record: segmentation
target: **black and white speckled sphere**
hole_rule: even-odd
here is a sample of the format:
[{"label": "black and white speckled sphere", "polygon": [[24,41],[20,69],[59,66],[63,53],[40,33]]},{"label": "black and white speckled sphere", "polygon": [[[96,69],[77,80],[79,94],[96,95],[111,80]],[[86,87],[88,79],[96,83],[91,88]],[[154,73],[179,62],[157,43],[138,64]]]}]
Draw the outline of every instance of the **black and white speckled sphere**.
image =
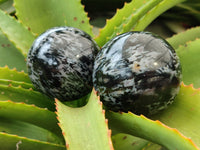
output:
[{"label": "black and white speckled sphere", "polygon": [[93,77],[93,83],[95,88],[100,95],[100,99],[107,108],[114,111],[121,111],[125,112],[130,111],[136,114],[140,114],[149,115],[154,114],[161,110],[165,108],[172,103],[179,90],[180,81],[181,75],[181,68],[179,60],[173,48],[163,39],[151,33],[147,32],[127,32],[116,37],[112,39],[106,44],[102,48],[102,49],[97,55],[94,66]]},{"label": "black and white speckled sphere", "polygon": [[99,49],[96,44],[88,34],[78,29],[71,27],[57,27],[48,30],[44,33],[39,36],[34,42],[28,54],[27,60],[28,72],[34,86],[39,90],[47,95],[52,98],[57,98],[62,101],[69,101],[78,99],[88,94],[91,90],[93,86],[92,81],[92,73],[93,69],[94,59]]}]

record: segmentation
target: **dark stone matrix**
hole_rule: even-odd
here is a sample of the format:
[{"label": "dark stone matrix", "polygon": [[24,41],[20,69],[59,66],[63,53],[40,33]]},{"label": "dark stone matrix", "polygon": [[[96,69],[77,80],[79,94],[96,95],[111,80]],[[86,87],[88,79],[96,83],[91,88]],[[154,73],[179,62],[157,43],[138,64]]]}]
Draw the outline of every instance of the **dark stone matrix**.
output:
[{"label": "dark stone matrix", "polygon": [[179,60],[173,48],[163,39],[159,37],[148,32],[127,32],[116,37],[110,40],[102,49],[98,54],[95,60],[93,75],[93,83],[95,88],[100,95],[101,100],[106,107],[111,110],[116,111],[121,111],[126,112],[130,111],[134,113],[139,114],[149,115],[154,114],[161,110],[166,108],[170,104],[172,103],[174,98],[177,94],[179,90],[180,81],[181,75],[181,68]]},{"label": "dark stone matrix", "polygon": [[63,101],[68,101],[75,100],[84,96],[90,92],[93,86],[92,81],[92,72],[93,68],[94,58],[99,49],[95,42],[91,38],[88,34],[78,29],[70,27],[57,27],[48,30],[37,38],[33,44],[29,52],[27,60],[28,72],[34,86],[39,90],[47,95],[52,98],[57,98]]}]

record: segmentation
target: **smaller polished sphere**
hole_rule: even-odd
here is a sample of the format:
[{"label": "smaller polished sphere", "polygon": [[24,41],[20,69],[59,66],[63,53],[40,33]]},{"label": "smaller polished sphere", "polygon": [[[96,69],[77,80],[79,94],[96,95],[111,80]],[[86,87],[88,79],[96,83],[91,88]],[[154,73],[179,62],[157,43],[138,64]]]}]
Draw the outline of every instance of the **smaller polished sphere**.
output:
[{"label": "smaller polished sphere", "polygon": [[57,98],[62,101],[69,101],[78,99],[88,94],[91,90],[93,86],[92,81],[92,75],[94,59],[99,49],[96,44],[88,34],[78,29],[71,27],[57,27],[48,30],[37,38],[33,44],[28,54],[27,60],[28,72],[31,80],[34,86],[39,90],[45,94],[52,98]]},{"label": "smaller polished sphere", "polygon": [[163,39],[158,36],[152,34],[148,32],[129,32],[119,35],[112,39],[102,47],[102,50],[98,54],[95,60],[93,75],[93,83],[96,90],[99,94],[100,98],[103,103],[109,110],[126,112],[130,111],[134,113],[139,114],[149,115],[154,114],[165,108],[172,103],[179,90],[180,81],[181,75],[181,68],[179,60],[173,48]]}]

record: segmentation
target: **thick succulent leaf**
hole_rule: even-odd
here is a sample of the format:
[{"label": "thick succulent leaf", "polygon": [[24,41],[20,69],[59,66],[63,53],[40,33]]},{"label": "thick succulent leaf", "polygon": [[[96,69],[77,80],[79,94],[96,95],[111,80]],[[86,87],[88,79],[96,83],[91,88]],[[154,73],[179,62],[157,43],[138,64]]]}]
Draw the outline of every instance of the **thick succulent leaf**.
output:
[{"label": "thick succulent leaf", "polygon": [[151,143],[149,143],[146,147],[141,150],[168,150],[168,149],[157,144]]},{"label": "thick succulent leaf", "polygon": [[20,72],[15,69],[16,68],[12,69],[9,69],[8,66],[4,66],[6,67],[0,67],[0,79],[2,79],[14,81],[22,82],[31,84],[31,82],[29,78],[28,74],[27,74],[22,71]]},{"label": "thick succulent leaf", "polygon": [[56,111],[55,110],[54,100],[51,99],[44,95],[39,92],[32,89],[26,89],[21,86],[16,87],[11,84],[7,85],[0,84],[0,101],[4,101],[11,100],[15,102],[23,102],[29,104],[33,104],[39,107],[43,108],[47,108],[52,111]]},{"label": "thick succulent leaf", "polygon": [[163,147],[157,144],[152,143],[146,140],[133,136],[132,136],[128,134],[118,133],[120,134],[117,134],[113,136],[112,137],[113,145],[115,150],[162,150],[160,149],[164,150],[168,150]]},{"label": "thick succulent leaf", "polygon": [[111,129],[116,130],[119,132],[133,135],[153,142],[161,145],[171,150],[175,149],[179,149],[184,150],[182,149],[193,150],[199,150],[199,149],[190,139],[186,137],[177,130],[178,129],[171,128],[165,125],[159,121],[154,121],[147,118],[143,116],[138,116],[129,112],[130,113],[121,113],[107,112],[106,117],[107,117],[109,121],[109,125]]},{"label": "thick succulent leaf", "polygon": [[[134,0],[129,3],[125,3],[124,7],[121,9],[117,9],[117,11],[115,15],[110,19],[106,20],[106,24],[104,28],[100,30],[100,32],[99,36],[95,39],[100,46],[102,46],[109,40],[109,36],[110,38],[116,36],[116,34],[121,32],[123,24],[125,25],[125,23],[129,22],[133,17],[134,13],[136,13],[141,9],[144,4],[144,1],[142,0]],[[150,0],[148,0],[149,3]]]},{"label": "thick succulent leaf", "polygon": [[14,13],[15,9],[13,6],[13,0],[0,0],[0,9],[10,14],[13,13]]},{"label": "thick succulent leaf", "polygon": [[55,113],[50,111],[46,109],[40,108],[33,105],[29,105],[22,103],[17,103],[10,101],[0,101],[0,117],[9,119],[13,120],[17,120],[29,123],[41,127],[54,133],[59,136],[59,137],[61,140],[62,141],[61,131],[58,125],[57,126],[57,121]]},{"label": "thick succulent leaf", "polygon": [[120,133],[118,134],[117,134],[113,136],[112,137],[113,145],[115,150],[129,150],[133,149],[136,150],[140,150],[147,146],[149,143],[148,141],[137,137],[132,136],[128,134],[124,134]]},{"label": "thick succulent leaf", "polygon": [[37,150],[35,149],[42,150],[66,150],[65,146],[57,144],[56,144],[45,142],[40,141],[17,136],[18,135],[12,135],[0,132],[0,148],[3,150]]},{"label": "thick succulent leaf", "polygon": [[22,82],[14,81],[10,80],[0,79],[0,85],[7,85],[7,86],[11,85],[15,87],[21,87],[27,89],[33,89],[34,88],[32,84]]},{"label": "thick succulent leaf", "polygon": [[[116,133],[124,132],[125,133],[130,134],[135,133],[133,134],[133,135],[141,137],[151,141],[151,139],[150,138],[146,138],[146,136],[150,136],[154,137],[152,141],[156,143],[161,144],[162,141],[157,142],[153,140],[159,139],[161,139],[161,137],[157,138],[156,132],[157,132],[160,131],[159,134],[162,136],[166,136],[168,140],[164,140],[165,144],[169,143],[168,142],[169,138],[170,140],[174,137],[169,137],[171,133],[172,130],[173,130],[174,134],[178,134],[181,136],[178,138],[183,138],[188,142],[182,142],[194,145],[194,142],[199,148],[200,146],[200,141],[199,143],[200,135],[199,123],[200,109],[200,90],[198,89],[194,89],[192,85],[188,86],[185,86],[182,82],[181,86],[180,91],[176,98],[175,99],[173,104],[167,109],[154,116],[150,117],[154,120],[159,120],[169,126],[169,127],[165,126],[170,130],[166,135],[164,135],[160,130],[158,126],[157,129],[155,133],[153,127],[150,122],[152,122],[152,121],[144,123],[139,126],[136,126],[140,123],[138,119],[136,123],[135,122],[133,123],[134,119],[140,118],[142,119],[143,117],[136,116],[129,114],[122,113],[122,114],[113,113],[109,113],[108,112],[107,117],[109,120],[110,126],[112,130]],[[180,135],[177,130],[172,129],[168,128],[170,127],[178,129],[183,135]],[[158,121],[154,121],[154,124],[155,123],[162,125]],[[190,139],[185,138],[184,136],[186,136],[190,138]],[[150,133],[146,133],[147,131],[152,132]],[[146,123],[148,127],[145,126]],[[136,133],[134,132],[139,132],[141,133]],[[143,130],[145,130],[144,134]],[[181,148],[179,149],[183,149],[185,148]],[[127,120],[130,119],[129,121]],[[144,118],[143,121],[145,120]],[[137,131],[134,130],[139,130]],[[179,144],[182,145],[184,144]]]},{"label": "thick succulent leaf", "polygon": [[182,67],[182,78],[183,82],[187,85],[192,84],[194,84],[195,89],[200,87],[200,70],[197,68],[200,68],[200,63],[199,59],[200,51],[199,49],[200,45],[200,39],[196,39],[196,40],[186,43],[186,45],[182,46],[181,46],[177,49],[176,50],[178,56],[179,56]]},{"label": "thick succulent leaf", "polygon": [[23,71],[22,70],[26,71],[27,69],[26,70],[26,65],[25,60],[23,56],[9,40],[5,36],[0,30],[0,67],[3,67],[7,65],[10,68],[15,68],[19,71]]},{"label": "thick succulent leaf", "polygon": [[57,110],[58,119],[66,142],[66,145],[67,149],[72,150],[80,150],[84,149],[91,150],[113,150],[111,139],[111,133],[109,129],[108,131],[107,121],[105,118],[105,114],[103,110],[102,109],[102,105],[98,99],[95,92],[93,91],[90,96],[89,101],[85,106],[76,108],[72,108],[63,104],[60,101],[56,100]]},{"label": "thick succulent leaf", "polygon": [[8,66],[4,66],[6,67],[0,67],[0,85],[7,85],[7,86],[11,85],[15,87],[21,87],[27,89],[34,89],[34,86],[32,85],[28,75],[23,71],[19,72],[15,69],[17,68],[11,69],[9,69]]},{"label": "thick succulent leaf", "polygon": [[54,134],[47,130],[29,123],[19,121],[12,119],[13,120],[2,118],[0,118],[0,132],[3,132],[8,134],[17,135],[21,137],[26,137],[30,139],[34,139],[46,142],[54,143],[59,144],[61,144],[61,142],[59,138]]},{"label": "thick succulent leaf", "polygon": [[15,44],[17,48],[23,55],[25,58],[27,55],[28,51],[30,48],[35,38],[33,34],[27,29],[29,28],[25,28],[23,24],[19,22],[13,17],[12,17],[1,10],[0,11],[0,28],[4,34],[8,37],[9,40]]},{"label": "thick succulent leaf", "polygon": [[89,19],[88,19],[80,0],[61,0],[57,1],[53,0],[23,0],[14,0],[18,18],[35,33],[40,34],[46,30],[53,27],[58,26],[65,26],[65,25],[79,28],[91,35],[92,35],[92,29],[89,23]]},{"label": "thick succulent leaf", "polygon": [[175,0],[177,1],[171,0],[134,0],[129,3],[126,3],[124,7],[122,9],[118,10],[114,17],[109,20],[107,20],[106,26],[101,30],[99,36],[95,39],[99,45],[99,46],[103,46],[106,42],[117,35],[117,34],[127,32],[134,28],[134,30],[142,30],[150,24],[155,18],[168,9],[181,2],[185,0]]},{"label": "thick succulent leaf", "polygon": [[185,46],[187,42],[188,43],[189,41],[193,41],[197,39],[195,38],[200,38],[200,27],[196,27],[189,29],[183,32],[176,34],[173,36],[167,39],[167,40],[171,45],[174,49],[176,49],[180,46],[183,45],[181,46]]},{"label": "thick succulent leaf", "polygon": [[161,14],[165,12],[167,10],[182,2],[187,1],[185,0],[164,0],[161,2],[155,7],[147,12],[138,22],[134,27],[134,30],[137,31],[141,31],[145,29],[151,22]]},{"label": "thick succulent leaf", "polygon": [[195,142],[195,143],[199,148],[200,146],[200,130],[199,126],[200,122],[199,120],[200,112],[200,89],[194,89],[192,85],[188,86],[186,86],[182,83],[180,91],[175,100],[173,104],[167,109],[161,112],[152,118],[154,119],[158,119],[167,125],[173,128],[177,129],[186,136],[191,138],[191,140]]}]

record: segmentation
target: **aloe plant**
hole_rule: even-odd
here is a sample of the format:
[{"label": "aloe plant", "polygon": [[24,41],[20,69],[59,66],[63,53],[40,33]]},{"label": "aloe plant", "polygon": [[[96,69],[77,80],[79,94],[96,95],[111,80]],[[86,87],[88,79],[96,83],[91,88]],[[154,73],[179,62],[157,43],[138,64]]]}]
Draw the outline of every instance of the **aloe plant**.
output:
[{"label": "aloe plant", "polygon": [[[60,102],[57,98],[55,101],[35,89],[30,80],[27,74],[26,60],[27,54],[33,42],[39,34],[52,27],[61,26],[70,26],[78,28],[90,34],[96,41],[99,46],[103,46],[106,42],[118,34],[133,30],[134,31],[142,31],[167,10],[175,6],[183,7],[187,5],[187,0],[133,0],[129,3],[125,3],[124,7],[117,10],[116,14],[110,19],[106,21],[106,25],[101,29],[98,35],[94,34],[88,17],[80,0],[20,0],[0,0],[0,4],[1,8],[0,13],[0,73],[0,149],[15,149],[19,150],[26,149],[30,150],[35,149],[62,150],[66,149],[77,150],[125,150],[134,149],[157,150],[161,149],[196,150],[200,149],[200,131],[199,127],[200,105],[200,92],[199,67],[200,27],[192,28],[166,39],[175,49],[180,59],[182,65],[183,75],[180,91],[172,105],[158,114],[149,117],[139,116],[132,113],[120,113],[104,110],[99,98],[94,89],[85,97],[88,101],[86,105],[79,107],[71,107],[70,105],[77,106],[80,100],[75,101],[73,104],[67,104]],[[192,7],[192,2],[189,2],[188,9]],[[13,16],[13,12],[16,12],[16,16]]]}]

